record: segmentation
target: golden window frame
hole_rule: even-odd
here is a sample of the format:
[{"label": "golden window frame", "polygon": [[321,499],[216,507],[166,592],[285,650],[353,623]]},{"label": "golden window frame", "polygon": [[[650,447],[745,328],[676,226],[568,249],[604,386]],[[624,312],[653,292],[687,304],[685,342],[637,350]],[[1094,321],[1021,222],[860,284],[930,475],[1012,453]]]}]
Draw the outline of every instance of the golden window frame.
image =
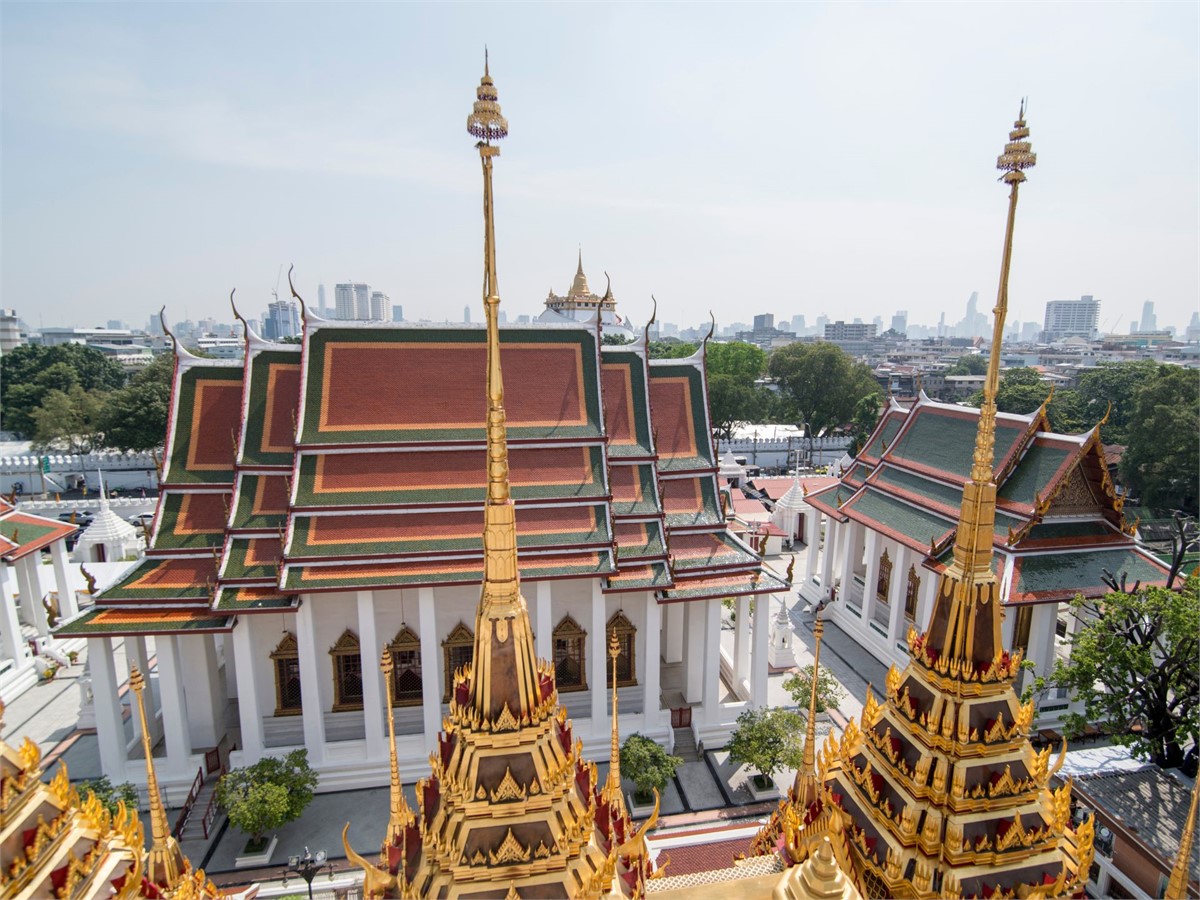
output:
[{"label": "golden window frame", "polygon": [[[586,691],[588,687],[586,664],[586,653],[587,633],[570,614],[566,614],[552,631],[552,663],[554,667],[556,687],[559,692]],[[568,651],[564,656],[564,660],[577,656],[579,682],[565,684],[559,677],[558,671],[560,662],[558,651],[559,640],[577,648],[577,654],[572,654]]]},{"label": "golden window frame", "polygon": [[889,602],[889,592],[893,566],[886,547],[880,558],[875,592],[877,602],[886,606]]},{"label": "golden window frame", "polygon": [[[363,683],[366,675],[362,660],[360,640],[355,632],[347,628],[328,652],[331,656],[334,690],[334,702],[332,708],[334,712],[363,710]],[[359,695],[356,699],[347,699],[345,680],[349,673],[345,664],[352,659],[357,660],[358,669]]]},{"label": "golden window frame", "polygon": [[454,677],[456,665],[452,663],[452,653],[467,648],[470,653],[467,662],[472,662],[475,639],[474,632],[461,620],[442,642],[443,654],[443,675],[444,689],[443,702],[449,702],[454,685]]},{"label": "golden window frame", "polygon": [[914,623],[917,616],[921,578],[917,575],[914,563],[910,568],[907,578],[907,583],[905,597],[905,618]]},{"label": "golden window frame", "polygon": [[[400,678],[406,669],[414,668],[423,687],[423,669],[424,661],[419,637],[408,624],[403,624],[389,645],[394,661],[393,680],[392,684],[394,707],[423,705],[423,689],[418,689],[416,697],[402,697]],[[416,667],[406,667],[403,663],[405,653],[416,653]]]},{"label": "golden window frame", "polygon": [[302,714],[303,696],[303,690],[301,684],[298,693],[298,702],[296,706],[284,706],[284,696],[281,675],[280,663],[294,661],[297,667],[297,675],[299,679],[299,664],[298,643],[295,633],[285,630],[284,636],[276,647],[269,655],[273,663],[276,697],[275,716],[292,716]]}]

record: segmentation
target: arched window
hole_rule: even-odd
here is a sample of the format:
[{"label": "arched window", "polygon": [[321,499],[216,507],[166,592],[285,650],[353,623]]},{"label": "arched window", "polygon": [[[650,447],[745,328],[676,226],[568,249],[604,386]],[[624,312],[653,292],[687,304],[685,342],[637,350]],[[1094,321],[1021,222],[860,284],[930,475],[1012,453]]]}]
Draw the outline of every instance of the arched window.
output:
[{"label": "arched window", "polygon": [[297,639],[293,632],[285,632],[283,638],[270,655],[274,665],[276,694],[275,716],[299,715],[302,711],[301,683]]},{"label": "arched window", "polygon": [[586,690],[587,686],[585,674],[585,653],[586,633],[571,616],[567,614],[555,628],[552,635],[554,665],[557,688],[560,692]]},{"label": "arched window", "polygon": [[461,620],[442,643],[444,656],[444,693],[443,702],[449,701],[454,685],[454,675],[457,669],[471,665],[473,661],[474,634]]},{"label": "arched window", "polygon": [[363,705],[362,663],[359,640],[355,633],[347,629],[329,651],[333,661],[334,687],[334,698],[333,711],[361,710]]},{"label": "arched window", "polygon": [[[615,631],[620,648],[620,653],[616,661],[617,679],[618,686],[636,685],[636,629],[622,611],[618,611],[607,621],[606,634],[611,634]],[[606,667],[608,688],[612,688],[612,667],[611,660]]]},{"label": "arched window", "polygon": [[920,577],[916,574],[915,565],[912,565],[908,574],[905,601],[905,615],[908,620],[915,622],[917,611],[918,599],[921,582]]},{"label": "arched window", "polygon": [[422,665],[420,642],[418,635],[404,624],[391,643],[390,648],[394,662],[393,679],[393,697],[396,706],[421,705],[423,698]]},{"label": "arched window", "polygon": [[892,564],[886,548],[885,548],[879,562],[879,567],[876,588],[876,599],[883,604],[887,604],[892,570]]}]

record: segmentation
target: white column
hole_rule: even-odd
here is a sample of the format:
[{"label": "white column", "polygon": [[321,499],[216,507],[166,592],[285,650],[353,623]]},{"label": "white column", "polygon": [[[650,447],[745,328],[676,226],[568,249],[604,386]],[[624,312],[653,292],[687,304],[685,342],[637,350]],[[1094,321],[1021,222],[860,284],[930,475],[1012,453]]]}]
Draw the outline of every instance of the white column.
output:
[{"label": "white column", "polygon": [[753,649],[751,679],[751,702],[754,707],[758,708],[766,705],[768,680],[768,654],[770,622],[770,606],[769,595],[759,595],[754,598],[753,629]]},{"label": "white column", "polygon": [[301,682],[304,741],[312,764],[319,765],[325,760],[325,741],[324,714],[320,691],[320,679],[326,670],[316,649],[312,597],[303,597],[296,613],[296,629]]},{"label": "white column", "polygon": [[607,681],[606,674],[608,666],[606,623],[606,601],[600,585],[600,581],[597,579],[592,581],[591,626],[588,638],[589,645],[588,676],[590,691],[592,725],[593,729],[598,731],[603,723],[609,716],[609,708],[606,685]]},{"label": "white column", "polygon": [[722,695],[722,685],[720,674],[721,598],[708,598],[704,603],[706,662],[704,669],[704,719],[709,725],[719,721],[719,706]]},{"label": "white column", "polygon": [[1035,605],[1032,615],[1030,633],[1030,651],[1029,656],[1036,664],[1035,674],[1048,676],[1053,669],[1055,662],[1057,615],[1058,604],[1053,603]]},{"label": "white column", "polygon": [[905,625],[904,606],[908,580],[908,570],[912,562],[912,551],[906,546],[902,544],[898,546],[896,557],[893,563],[892,578],[889,587],[889,609],[890,615],[888,631],[889,649],[894,651],[894,641],[903,641],[906,630]]},{"label": "white column", "polygon": [[826,522],[826,530],[824,546],[820,554],[822,596],[827,596],[832,584],[834,576],[834,565],[838,547],[842,537],[842,525],[829,517]]},{"label": "white column", "polygon": [[810,577],[817,572],[818,557],[821,540],[821,532],[822,514],[814,508],[809,510],[806,520],[808,542],[806,550],[806,576]]},{"label": "white column", "polygon": [[264,729],[256,675],[256,663],[252,631],[252,616],[242,616],[236,622],[232,636],[238,696],[238,704],[241,733],[241,746],[245,760],[250,764],[264,755]]},{"label": "white column", "polygon": [[19,668],[28,657],[28,649],[23,640],[14,600],[8,575],[9,567],[6,563],[0,562],[0,652],[4,657],[12,660]]},{"label": "white column", "polygon": [[71,587],[67,569],[67,560],[65,546],[65,539],[60,539],[52,544],[50,548],[59,601],[60,620],[66,620],[72,618],[79,612],[74,590]]},{"label": "white column", "polygon": [[643,663],[644,704],[643,727],[648,730],[658,726],[660,717],[661,697],[661,651],[660,647],[661,627],[661,608],[653,592],[646,592],[645,613]]},{"label": "white column", "polygon": [[690,703],[702,703],[704,698],[704,668],[707,661],[705,657],[704,612],[703,601],[686,601],[685,605],[687,628],[686,640],[684,648],[685,680],[685,699]]},{"label": "white column", "polygon": [[119,783],[127,780],[127,750],[121,710],[121,703],[111,637],[88,637],[88,655],[94,690],[97,734],[100,754],[102,772],[113,781]]},{"label": "white column", "polygon": [[48,633],[48,624],[45,611],[41,604],[41,600],[38,582],[31,578],[31,567],[29,563],[32,556],[27,556],[17,560],[15,567],[23,617],[26,624],[33,625],[40,636],[44,638]]},{"label": "white column", "polygon": [[379,660],[383,645],[379,642],[374,611],[374,593],[370,591],[357,591],[358,625],[362,673],[364,728],[367,760],[384,759],[388,754],[385,738],[385,697],[383,679],[379,666]]},{"label": "white column", "polygon": [[684,659],[685,613],[685,603],[671,603],[665,605],[665,633],[663,642],[664,650],[664,661],[669,664],[681,663]]},{"label": "white column", "polygon": [[535,638],[535,653],[541,660],[551,660],[552,617],[551,610],[552,582],[544,580],[536,583]]},{"label": "white column", "polygon": [[423,723],[426,748],[431,751],[435,748],[442,720],[442,681],[440,673],[442,656],[438,645],[433,587],[419,587],[418,591],[419,611],[419,634],[421,646],[423,703]]},{"label": "white column", "polygon": [[919,632],[925,631],[929,623],[937,593],[939,577],[936,573],[925,568],[918,571],[922,581],[919,593],[919,598],[916,620],[916,626]]},{"label": "white column", "polygon": [[741,682],[748,678],[750,665],[749,655],[750,631],[749,625],[750,609],[750,596],[741,596],[735,600],[735,629],[734,656],[735,690],[741,692]]},{"label": "white column", "polygon": [[866,624],[871,621],[876,600],[876,587],[879,570],[880,543],[878,535],[873,529],[866,529],[865,548],[866,568],[865,566],[862,610],[865,630]]},{"label": "white column", "polygon": [[852,583],[855,561],[854,557],[857,546],[857,538],[856,531],[860,526],[855,521],[851,520],[843,524],[843,535],[839,577],[841,581],[839,596],[845,603],[847,600],[849,587]]},{"label": "white column", "polygon": [[214,636],[210,634],[177,635],[176,645],[180,653],[180,660],[186,675],[183,681],[187,702],[187,707],[192,747],[209,749],[217,747],[225,732],[224,721],[226,698],[221,685]]},{"label": "white column", "polygon": [[[179,645],[179,637],[175,635],[157,635],[156,640],[156,654],[158,659],[159,687],[162,702],[163,724],[167,755],[166,768],[182,774],[191,767],[192,743],[188,720],[188,709],[184,681],[185,677]],[[97,708],[99,707],[100,685],[96,685]]]}]

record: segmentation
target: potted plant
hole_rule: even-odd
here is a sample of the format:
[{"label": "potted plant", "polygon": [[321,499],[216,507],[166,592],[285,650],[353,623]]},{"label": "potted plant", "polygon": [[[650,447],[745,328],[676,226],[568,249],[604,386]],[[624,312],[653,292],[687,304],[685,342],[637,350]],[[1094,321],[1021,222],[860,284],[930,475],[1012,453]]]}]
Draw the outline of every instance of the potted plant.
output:
[{"label": "potted plant", "polygon": [[319,777],[308,764],[306,750],[300,749],[281,757],[265,757],[252,765],[231,771],[221,778],[216,791],[218,804],[226,813],[231,824],[248,836],[243,852],[234,864],[239,867],[266,865],[278,840],[268,834],[287,823],[298,819],[312,799]]},{"label": "potted plant", "polygon": [[630,812],[639,817],[650,814],[653,810],[654,798],[653,792],[657,790],[660,795],[664,792],[668,783],[674,776],[677,768],[682,762],[681,758],[668,754],[664,748],[655,741],[638,733],[632,733],[620,748],[620,764],[622,774],[634,782],[635,789],[629,797]]},{"label": "potted plant", "polygon": [[79,651],[72,650],[67,652],[67,657],[70,665],[74,665],[77,661],[79,656]]},{"label": "potted plant", "polygon": [[[820,668],[817,677],[817,692],[816,713],[823,713],[838,707],[845,695],[845,691],[830,671],[826,668]],[[795,704],[802,710],[807,710],[810,704],[814,666],[810,664],[803,667],[784,680],[783,686],[790,694]]]},{"label": "potted plant", "polygon": [[732,762],[748,764],[756,773],[748,780],[748,787],[754,799],[761,800],[779,796],[773,780],[775,772],[785,767],[794,768],[802,764],[805,717],[794,711],[779,707],[764,707],[745,711],[739,716],[727,748]]}]

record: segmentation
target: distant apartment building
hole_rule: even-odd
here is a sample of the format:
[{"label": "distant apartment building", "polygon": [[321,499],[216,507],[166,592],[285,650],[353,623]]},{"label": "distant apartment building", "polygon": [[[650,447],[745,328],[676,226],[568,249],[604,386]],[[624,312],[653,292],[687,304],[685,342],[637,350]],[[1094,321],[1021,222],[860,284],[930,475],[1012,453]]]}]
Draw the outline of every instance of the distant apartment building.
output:
[{"label": "distant apartment building", "polygon": [[392,303],[388,295],[380,291],[372,291],[370,295],[369,314],[370,320],[375,321],[387,322],[392,320]]},{"label": "distant apartment building", "polygon": [[1157,318],[1154,309],[1154,303],[1148,300],[1143,304],[1143,308],[1139,330],[1142,332],[1155,332],[1157,329]]},{"label": "distant apartment building", "polygon": [[1091,295],[1083,295],[1079,300],[1047,302],[1042,336],[1043,341],[1051,342],[1074,336],[1090,339],[1097,332],[1100,302]]},{"label": "distant apartment building", "polygon": [[269,304],[268,309],[262,320],[263,336],[266,340],[278,341],[286,338],[299,336],[301,332],[299,315],[296,306],[290,301],[275,301]]},{"label": "distant apartment building", "polygon": [[767,313],[753,316],[753,331],[761,331],[774,328],[775,318],[773,314]]},{"label": "distant apartment building", "polygon": [[908,314],[906,310],[899,310],[891,318],[890,329],[898,334],[903,335],[907,334],[907,316]]},{"label": "distant apartment building", "polygon": [[872,341],[876,336],[878,326],[874,323],[855,322],[849,323],[839,320],[824,325],[824,340],[831,342],[838,343]]},{"label": "distant apartment building", "polygon": [[364,283],[347,282],[335,285],[335,310],[336,318],[342,320],[366,320],[370,318],[370,286]]},{"label": "distant apartment building", "polygon": [[8,353],[25,342],[21,335],[19,319],[14,309],[6,308],[0,308],[0,354]]},{"label": "distant apartment building", "polygon": [[319,284],[317,293],[318,303],[317,311],[321,317],[326,318],[327,314],[326,289],[324,284]]}]

